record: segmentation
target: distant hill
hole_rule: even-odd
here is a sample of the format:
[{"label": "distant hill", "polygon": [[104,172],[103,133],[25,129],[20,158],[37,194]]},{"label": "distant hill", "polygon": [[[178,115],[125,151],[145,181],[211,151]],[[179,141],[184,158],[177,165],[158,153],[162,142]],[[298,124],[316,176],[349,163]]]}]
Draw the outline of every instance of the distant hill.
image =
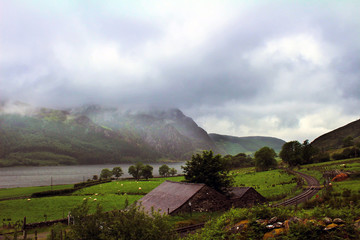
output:
[{"label": "distant hill", "polygon": [[152,162],[164,160],[182,161],[191,159],[192,155],[203,150],[212,150],[216,153],[236,155],[241,152],[252,153],[264,146],[269,146],[279,151],[284,141],[269,137],[234,137],[208,133],[196,124],[194,120],[182,113],[179,109],[138,111],[109,108],[97,105],[88,105],[71,109],[61,110],[55,109],[34,107],[26,104],[17,102],[13,103],[0,102],[0,167],[21,165],[54,165],[87,164],[138,162]]},{"label": "distant hill", "polygon": [[344,139],[349,136],[353,137],[355,142],[359,142],[360,140],[360,120],[356,120],[356,121],[350,123],[346,125],[329,132],[316,138],[312,143],[312,145],[320,149],[324,150],[328,150],[342,148]]},{"label": "distant hill", "polygon": [[214,134],[213,133],[208,135],[212,138],[211,139],[216,143],[217,148],[226,154],[235,155],[241,152],[249,154],[253,153],[265,146],[272,148],[277,152],[281,152],[280,151],[285,141],[277,138],[269,137],[256,136],[246,137],[237,137],[224,135]]}]

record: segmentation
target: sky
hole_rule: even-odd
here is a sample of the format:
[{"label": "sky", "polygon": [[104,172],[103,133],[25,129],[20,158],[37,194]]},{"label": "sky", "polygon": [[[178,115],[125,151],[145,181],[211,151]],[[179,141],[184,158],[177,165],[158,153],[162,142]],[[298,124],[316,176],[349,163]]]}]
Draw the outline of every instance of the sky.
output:
[{"label": "sky", "polygon": [[71,0],[54,1],[50,0],[0,0],[0,100],[16,100],[40,106],[63,108],[73,107],[91,103],[135,109],[140,107],[179,108],[208,132],[237,136],[273,136],[289,141],[313,140],[320,135],[358,119],[360,114],[360,0],[280,1],[275,0],[231,1],[221,0],[173,1]]}]

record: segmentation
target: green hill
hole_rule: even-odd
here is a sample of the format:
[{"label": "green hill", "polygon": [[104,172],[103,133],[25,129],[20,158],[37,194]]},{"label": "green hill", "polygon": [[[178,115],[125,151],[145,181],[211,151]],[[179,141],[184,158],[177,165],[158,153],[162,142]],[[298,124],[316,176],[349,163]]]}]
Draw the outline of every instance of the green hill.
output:
[{"label": "green hill", "polygon": [[241,152],[251,154],[255,152],[261,148],[265,146],[272,148],[277,152],[281,151],[282,145],[286,142],[280,139],[271,137],[254,136],[246,137],[237,137],[224,135],[214,134],[208,134],[215,143],[218,149],[219,149],[225,154],[235,155]]},{"label": "green hill", "polygon": [[343,147],[344,139],[350,136],[354,139],[354,142],[360,142],[360,120],[356,120],[346,125],[341,127],[322,135],[317,138],[311,143],[313,146],[318,148],[324,150],[338,149]]}]

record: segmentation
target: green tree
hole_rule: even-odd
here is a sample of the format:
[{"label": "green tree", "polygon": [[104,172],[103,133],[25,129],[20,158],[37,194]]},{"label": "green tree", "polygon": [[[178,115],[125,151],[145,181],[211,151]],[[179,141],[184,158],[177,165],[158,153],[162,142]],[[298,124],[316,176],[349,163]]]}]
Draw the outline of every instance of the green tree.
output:
[{"label": "green tree", "polygon": [[147,165],[144,166],[141,171],[141,176],[143,176],[147,181],[150,178],[154,177],[153,176],[152,174],[153,168],[152,166],[147,164]]},{"label": "green tree", "polygon": [[137,163],[136,164],[129,167],[128,172],[131,175],[137,180],[139,180],[141,177],[142,170],[144,166],[143,163],[139,162]]},{"label": "green tree", "polygon": [[118,178],[123,175],[123,171],[121,167],[114,167],[112,170],[113,175],[117,178]]},{"label": "green tree", "polygon": [[282,149],[279,155],[283,161],[287,163],[291,166],[294,166],[299,165],[303,163],[302,156],[302,145],[297,141],[292,141],[285,143],[282,147]]},{"label": "green tree", "polygon": [[200,154],[193,155],[191,161],[186,162],[185,166],[182,166],[185,176],[185,181],[193,183],[203,183],[216,190],[224,193],[228,192],[233,180],[229,175],[229,171],[227,167],[225,162],[220,155],[213,156],[213,151],[203,151],[201,156]]},{"label": "green tree", "polygon": [[304,164],[308,164],[313,163],[314,159],[314,155],[318,153],[317,149],[312,146],[309,142],[309,140],[305,140],[302,145],[302,163]]},{"label": "green tree", "polygon": [[275,151],[271,148],[268,147],[264,147],[255,152],[255,163],[256,171],[266,171],[270,169],[276,168],[277,164],[276,158],[275,160],[276,155]]},{"label": "green tree", "polygon": [[102,170],[100,176],[100,178],[105,179],[110,178],[113,174],[113,172],[107,168],[103,169]]},{"label": "green tree", "polygon": [[177,170],[175,168],[171,168],[169,171],[169,173],[172,177],[173,176],[177,174]]},{"label": "green tree", "polygon": [[165,177],[169,175],[169,173],[170,169],[168,165],[165,164],[159,167],[159,175],[163,177]]}]

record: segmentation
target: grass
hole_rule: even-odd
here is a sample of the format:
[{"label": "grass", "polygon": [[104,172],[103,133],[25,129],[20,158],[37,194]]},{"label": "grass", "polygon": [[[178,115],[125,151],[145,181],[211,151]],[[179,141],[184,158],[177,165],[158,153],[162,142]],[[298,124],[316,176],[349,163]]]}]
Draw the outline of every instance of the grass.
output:
[{"label": "grass", "polygon": [[248,168],[247,171],[242,170],[233,172],[235,181],[234,185],[239,187],[241,186],[252,187],[265,197],[267,198],[277,196],[275,195],[292,194],[296,186],[296,182],[294,179],[294,175],[291,175],[279,169],[275,170],[261,172],[257,172],[252,168]]},{"label": "grass", "polygon": [[38,198],[34,198],[30,200],[24,199],[9,200],[0,202],[0,209],[2,209],[0,213],[0,222],[8,223],[7,219],[11,219],[13,223],[19,220],[23,220],[25,215],[28,223],[37,222],[45,221],[45,214],[47,215],[46,220],[53,220],[66,217],[69,211],[76,206],[80,205],[84,200],[85,197],[91,204],[91,209],[94,210],[97,204],[101,204],[105,211],[124,208],[125,204],[125,199],[127,198],[130,204],[142,197],[142,195],[123,195],[109,194],[102,196],[91,196],[91,198],[82,196],[61,196]]},{"label": "grass", "polygon": [[73,186],[73,184],[68,184],[70,185],[55,185],[51,187],[52,186],[43,186],[29,187],[9,188],[4,188],[0,189],[0,199],[14,198],[23,197],[27,197],[31,196],[31,194],[36,192],[47,191],[52,189],[54,190],[72,188]]}]

